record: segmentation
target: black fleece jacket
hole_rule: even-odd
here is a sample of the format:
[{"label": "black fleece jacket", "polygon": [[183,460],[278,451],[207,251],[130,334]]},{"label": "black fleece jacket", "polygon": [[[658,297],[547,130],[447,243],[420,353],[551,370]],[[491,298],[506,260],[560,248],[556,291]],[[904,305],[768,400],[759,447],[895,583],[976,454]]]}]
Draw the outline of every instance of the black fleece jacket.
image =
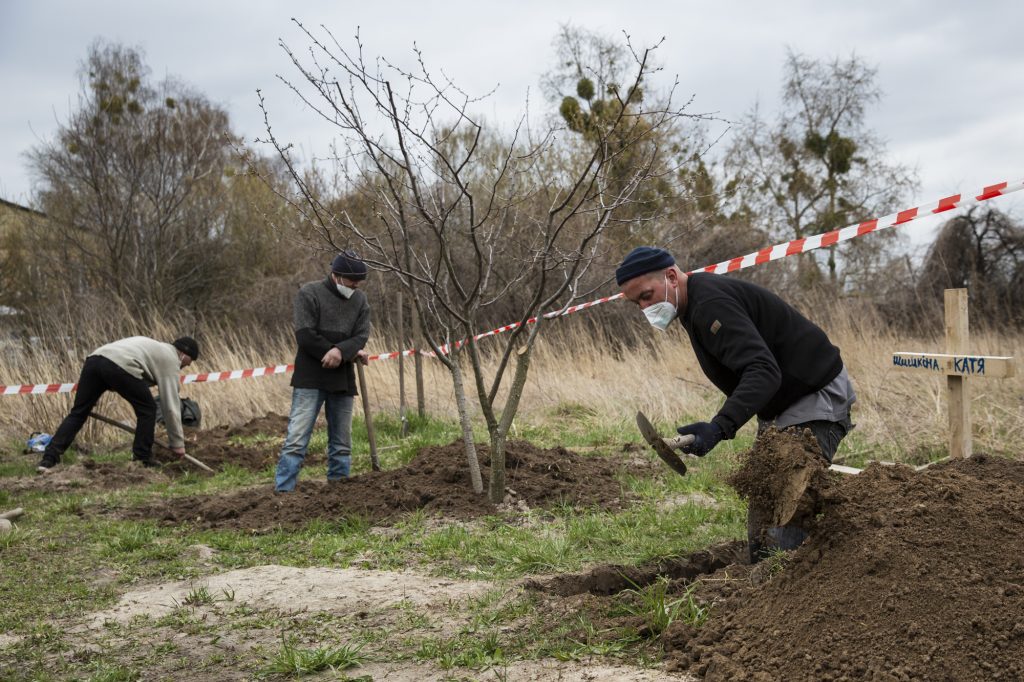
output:
[{"label": "black fleece jacket", "polygon": [[774,418],[800,398],[823,388],[841,372],[843,365],[839,349],[830,342],[825,332],[776,295],[761,287],[738,279],[705,273],[696,273],[688,276],[686,309],[679,319],[688,333],[702,371],[728,398],[712,421],[721,427],[727,439],[733,438],[737,430],[756,414],[765,421]]},{"label": "black fleece jacket", "polygon": [[[298,388],[310,388],[354,395],[358,394],[353,362],[358,351],[364,349],[371,330],[370,310],[365,294],[357,289],[349,299],[345,299],[338,291],[333,281],[329,277],[324,280],[307,283],[301,287],[294,301],[294,328],[298,346],[291,386]],[[321,367],[322,358],[334,346],[342,352],[343,361],[339,367],[331,369]]]}]

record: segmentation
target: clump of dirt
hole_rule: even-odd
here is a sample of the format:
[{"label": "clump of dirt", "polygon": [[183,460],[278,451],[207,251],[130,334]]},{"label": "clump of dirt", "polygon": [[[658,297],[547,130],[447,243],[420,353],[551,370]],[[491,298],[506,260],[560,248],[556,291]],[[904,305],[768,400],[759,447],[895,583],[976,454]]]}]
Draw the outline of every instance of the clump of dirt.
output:
[{"label": "clump of dirt", "polygon": [[749,506],[767,526],[781,526],[791,522],[802,526],[817,513],[831,486],[826,463],[816,439],[809,430],[790,430],[780,432],[774,429],[768,429],[758,435],[753,447],[746,456],[741,467],[729,477],[728,482],[747,502]]},{"label": "clump of dirt", "polygon": [[719,598],[707,623],[698,631],[681,624],[668,629],[663,638],[673,668],[703,675],[705,680],[833,680],[866,679],[1015,680],[1024,677],[1024,485],[1024,462],[979,456],[914,471],[906,467],[872,464],[861,474],[842,479],[825,503],[823,517],[812,527],[809,539],[785,561],[750,572],[749,576],[703,594]]},{"label": "clump of dirt", "polygon": [[[169,523],[191,522],[201,527],[233,528],[257,531],[300,526],[318,518],[340,520],[356,515],[374,524],[391,520],[406,512],[421,510],[449,518],[466,519],[497,512],[497,507],[471,490],[463,441],[457,441],[445,446],[429,446],[421,449],[407,466],[395,470],[367,473],[337,484],[303,479],[292,493],[274,494],[271,486],[246,489],[229,494],[164,500],[153,506],[128,510],[128,516],[157,518]],[[562,448],[541,449],[527,442],[511,441],[506,445],[506,502],[521,509],[564,502],[577,506],[618,509],[626,502],[617,477],[623,468],[622,460],[596,456],[582,456]],[[478,444],[478,456],[485,485],[489,474],[489,447]]]},{"label": "clump of dirt", "polygon": [[580,574],[561,574],[544,578],[531,578],[523,582],[524,588],[565,597],[588,593],[594,595],[611,595],[640,586],[648,585],[661,577],[688,584],[696,579],[744,560],[746,553],[746,543],[739,541],[730,541],[681,557],[668,558],[657,562],[638,566],[612,565],[600,565]]}]

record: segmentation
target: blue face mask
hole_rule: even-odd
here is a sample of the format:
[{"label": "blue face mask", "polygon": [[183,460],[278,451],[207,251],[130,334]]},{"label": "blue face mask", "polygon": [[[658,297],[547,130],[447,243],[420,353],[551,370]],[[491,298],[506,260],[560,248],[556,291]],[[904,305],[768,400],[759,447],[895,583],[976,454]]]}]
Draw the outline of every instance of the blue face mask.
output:
[{"label": "blue face mask", "polygon": [[[643,311],[649,323],[656,328],[665,332],[677,315],[677,306],[667,301],[667,287],[666,289],[666,301],[656,303],[646,307]],[[678,289],[676,289],[676,303],[678,303]]]}]

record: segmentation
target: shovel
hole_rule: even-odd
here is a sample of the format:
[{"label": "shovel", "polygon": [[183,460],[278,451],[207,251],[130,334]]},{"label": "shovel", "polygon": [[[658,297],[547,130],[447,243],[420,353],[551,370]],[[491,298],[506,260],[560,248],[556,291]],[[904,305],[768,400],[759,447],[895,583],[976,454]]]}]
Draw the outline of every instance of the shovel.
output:
[{"label": "shovel", "polygon": [[[119,428],[133,434],[135,433],[134,429],[130,426],[124,423],[101,415],[91,411],[89,416]],[[214,470],[199,460],[187,454],[183,458],[204,470],[211,473],[216,473]],[[159,440],[154,440],[154,443],[170,451],[172,448],[167,444]]]},{"label": "shovel", "polygon": [[643,413],[638,411],[636,415],[636,424],[647,443],[653,447],[658,456],[676,472],[681,475],[685,475],[687,471],[686,465],[674,450],[690,444],[695,441],[695,436],[691,435],[684,436],[680,435],[670,438],[662,438]]}]

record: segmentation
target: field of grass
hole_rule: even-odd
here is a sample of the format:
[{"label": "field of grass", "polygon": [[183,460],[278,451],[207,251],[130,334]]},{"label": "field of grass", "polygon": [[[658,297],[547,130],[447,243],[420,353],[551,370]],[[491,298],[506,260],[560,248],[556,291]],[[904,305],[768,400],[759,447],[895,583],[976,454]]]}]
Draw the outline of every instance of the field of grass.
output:
[{"label": "field of grass", "polygon": [[[746,441],[727,444],[688,476],[623,477],[622,485],[638,495],[637,505],[617,513],[558,506],[520,515],[514,524],[501,515],[470,523],[442,523],[415,513],[384,533],[357,519],[313,521],[300,530],[262,534],[163,526],[154,520],[125,521],[105,512],[158,497],[209,493],[268,483],[272,472],[229,470],[207,479],[187,476],[170,483],[104,493],[0,492],[0,509],[21,506],[29,510],[14,532],[0,537],[1,631],[14,642],[0,649],[1,679],[142,679],[174,679],[185,669],[204,671],[214,680],[230,668],[248,676],[291,677],[331,667],[341,670],[353,663],[428,661],[439,668],[484,669],[506,661],[539,657],[573,658],[598,653],[575,639],[579,624],[567,624],[563,633],[548,628],[536,597],[516,589],[516,581],[527,576],[575,571],[594,563],[634,564],[689,552],[743,533],[744,506],[720,480]],[[144,584],[200,580],[209,574],[271,564],[294,567],[357,567],[362,570],[400,571],[487,584],[487,593],[431,614],[400,606],[369,618],[369,630],[348,614],[293,614],[255,609],[236,601],[231,589],[193,588],[169,614],[81,630],[90,613],[113,606],[122,593]],[[580,446],[594,456],[610,456],[640,438],[623,423],[561,428],[567,407],[536,426],[522,425],[519,436],[538,444]],[[395,416],[383,416],[376,422],[381,446],[400,445],[381,452],[383,468],[401,467],[422,444],[450,442],[458,430],[453,422],[414,417],[404,440]],[[614,654],[642,662],[652,654],[635,635],[593,647],[621,649]],[[364,426],[357,420],[355,474],[368,469]],[[696,492],[716,501],[713,506],[686,504],[666,507],[666,502]],[[174,642],[181,638],[211,645],[199,661]],[[106,460],[127,463],[129,452],[106,453]],[[28,475],[24,468],[7,465],[6,476]],[[210,548],[211,560],[198,560],[196,547]],[[457,626],[439,627],[435,620],[457,620],[469,613]],[[231,641],[237,656],[212,644]],[[321,477],[322,467],[311,467],[303,476]],[[501,629],[514,625],[515,637],[505,637]]]},{"label": "field of grass", "polygon": [[[373,666],[410,667],[424,664],[454,679],[501,679],[518,660],[613,660],[640,667],[658,664],[660,651],[634,630],[597,632],[584,613],[554,623],[543,597],[518,587],[524,577],[577,571],[601,563],[637,564],[683,554],[744,534],[744,505],[722,481],[754,436],[752,424],[693,467],[690,476],[624,474],[619,484],[636,495],[637,503],[618,513],[560,506],[468,522],[441,522],[417,513],[384,530],[357,518],[312,521],[300,530],[262,533],[161,525],[156,519],[129,521],[109,512],[168,496],[187,496],[269,485],[273,473],[229,468],[208,479],[189,475],[164,483],[113,491],[13,492],[4,482],[32,474],[34,459],[18,454],[25,437],[33,430],[52,431],[70,402],[66,396],[0,398],[0,510],[21,506],[29,512],[0,540],[0,680],[281,679],[314,675],[318,679],[372,679]],[[683,335],[675,332],[655,337],[651,348],[621,355],[584,333],[538,347],[513,436],[543,446],[564,446],[597,457],[620,457],[626,444],[640,444],[632,416],[640,408],[663,428],[712,416],[722,399],[701,374]],[[945,383],[927,376],[893,371],[889,353],[898,350],[940,351],[941,339],[899,339],[864,320],[827,330],[841,348],[859,397],[854,416],[857,427],[839,448],[838,459],[855,466],[873,459],[920,462],[945,455]],[[267,565],[400,572],[485,588],[426,609],[409,601],[352,611],[258,607],[240,599],[230,585],[213,591],[202,581],[213,575]],[[459,436],[450,381],[439,366],[425,361],[427,418],[411,417],[408,437],[400,437],[397,362],[372,363],[367,373],[384,469],[401,467],[424,445],[449,443]],[[201,402],[206,426],[242,423],[253,417],[288,411],[287,376],[188,386],[183,392]],[[1020,379],[972,382],[975,450],[1015,455],[1024,429],[1024,382]],[[238,338],[210,344],[196,372],[289,362],[293,353],[289,339],[282,336],[251,350]],[[160,615],[94,623],[89,614],[115,606],[122,595],[141,587],[170,583],[194,585]],[[698,604],[667,602],[656,586],[624,593],[617,608],[660,629],[672,620],[705,618]],[[0,360],[0,374],[7,383],[73,380],[79,359],[43,354]],[[89,426],[80,438],[93,449],[92,458],[129,465],[124,434],[103,426]],[[979,334],[972,344],[978,354],[1021,355],[1021,339]],[[356,417],[354,474],[368,471],[365,423]],[[108,398],[102,412],[131,419],[117,399]],[[322,478],[322,458],[302,475]],[[407,401],[416,411],[410,362]],[[374,340],[371,352],[394,349],[386,340]],[[316,433],[312,450],[323,449],[325,434]],[[283,434],[263,434],[252,439],[278,440]]]}]

